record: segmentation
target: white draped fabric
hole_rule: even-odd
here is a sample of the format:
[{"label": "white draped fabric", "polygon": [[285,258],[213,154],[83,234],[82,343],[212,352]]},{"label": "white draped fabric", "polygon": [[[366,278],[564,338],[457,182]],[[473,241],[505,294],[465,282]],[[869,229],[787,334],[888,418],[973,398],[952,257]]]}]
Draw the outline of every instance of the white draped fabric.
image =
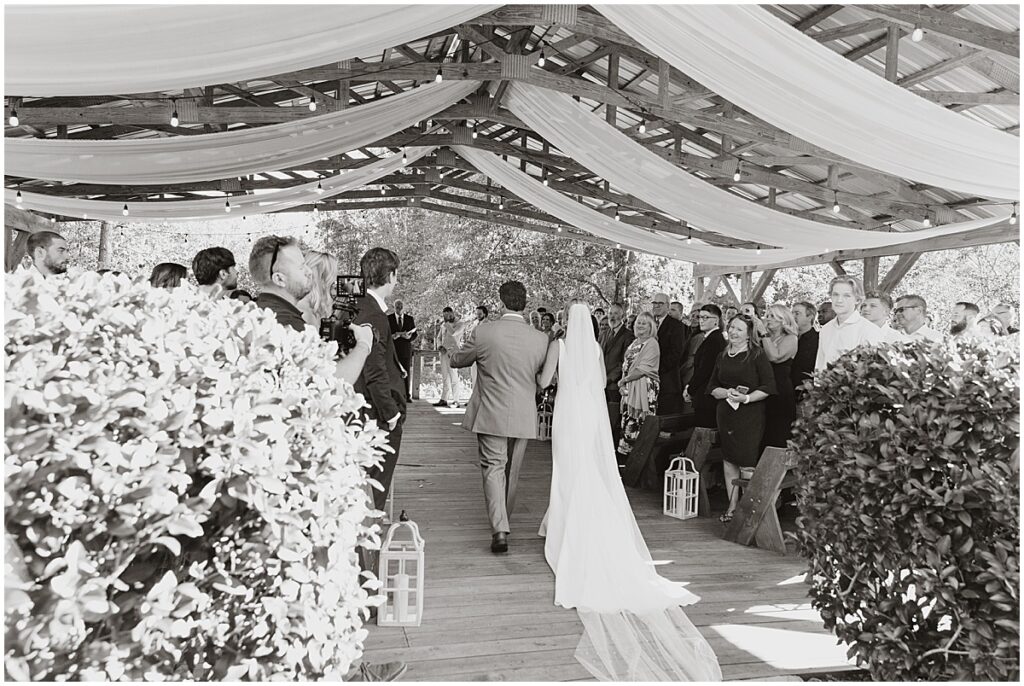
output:
[{"label": "white draped fabric", "polygon": [[645,47],[718,94],[755,115],[796,136],[854,161],[891,174],[966,194],[999,199],[1016,199],[1019,194],[1019,139],[931,103],[853,63],[754,5],[616,5],[595,5],[596,9]]},{"label": "white draped fabric", "polygon": [[435,114],[473,92],[480,84],[475,81],[433,83],[360,106],[296,121],[244,130],[166,138],[109,141],[16,139],[4,139],[6,173],[10,175],[64,182],[135,185],[156,185],[222,179],[288,168],[369,145]]},{"label": "white draped fabric", "polygon": [[823,251],[871,248],[894,245],[961,232],[976,225],[971,221],[919,231],[896,233],[850,229],[785,214],[736,196],[683,170],[649,150],[565,95],[526,84],[514,83],[506,93],[506,103],[510,110],[564,153],[620,189],[692,225],[723,235],[781,247],[816,249]]},{"label": "white draped fabric", "polygon": [[489,11],[495,5],[378,5],[372,4],[280,5],[27,5],[5,6],[5,94],[23,96],[69,96],[168,91],[256,79],[370,55],[450,27]]},{"label": "white draped fabric", "polygon": [[[691,245],[687,245],[683,237],[624,224],[577,202],[548,187],[520,170],[513,164],[492,153],[465,146],[453,146],[455,150],[480,171],[523,200],[575,227],[598,237],[635,249],[672,258],[707,264],[746,266],[772,264],[788,260],[823,254],[821,250],[790,248],[764,249],[759,255],[757,250],[711,246],[695,239]],[[958,231],[966,231],[994,224],[1005,219],[1001,217],[958,223]]]},{"label": "white draped fabric", "polygon": [[[181,222],[218,219],[237,219],[239,215],[251,215],[274,212],[309,203],[322,201],[347,191],[355,189],[401,169],[405,165],[400,154],[394,154],[357,169],[348,170],[321,180],[322,193],[316,193],[317,181],[286,189],[258,195],[240,195],[230,198],[231,212],[225,212],[225,197],[196,200],[130,202],[127,219],[122,213],[125,203],[54,196],[22,191],[22,203],[16,206],[16,190],[6,188],[4,200],[8,205],[65,216],[112,221]],[[434,147],[410,148],[407,154],[408,163],[413,162],[433,151]],[[324,210],[330,210],[331,206],[325,203]]]}]

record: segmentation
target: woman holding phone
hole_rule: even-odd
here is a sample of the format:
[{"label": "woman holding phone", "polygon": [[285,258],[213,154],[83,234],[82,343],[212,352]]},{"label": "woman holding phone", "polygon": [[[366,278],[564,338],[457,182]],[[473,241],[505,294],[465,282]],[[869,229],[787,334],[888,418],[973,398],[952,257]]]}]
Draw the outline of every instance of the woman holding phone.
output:
[{"label": "woman holding phone", "polygon": [[762,401],[777,392],[771,362],[757,343],[753,319],[743,314],[733,317],[729,322],[727,332],[728,344],[719,356],[708,384],[709,394],[717,400],[716,416],[724,460],[724,473],[729,496],[729,503],[726,513],[720,516],[720,522],[730,522],[739,500],[739,489],[731,482],[739,477],[741,468],[753,468],[758,460],[765,427],[765,409]]}]

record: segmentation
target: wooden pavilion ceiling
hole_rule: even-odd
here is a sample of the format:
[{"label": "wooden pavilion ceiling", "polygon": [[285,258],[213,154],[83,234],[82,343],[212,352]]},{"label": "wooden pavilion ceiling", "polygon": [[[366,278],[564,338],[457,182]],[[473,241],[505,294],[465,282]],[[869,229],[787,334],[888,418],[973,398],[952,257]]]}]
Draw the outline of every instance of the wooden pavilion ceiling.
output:
[{"label": "wooden pavilion ceiling", "polygon": [[[330,210],[415,206],[517,227],[582,236],[558,220],[500,192],[468,163],[443,146],[471,145],[520,160],[523,171],[548,178],[551,187],[636,226],[689,234],[717,245],[743,246],[747,243],[686,225],[684,217],[671,217],[608,184],[557,150],[501,105],[509,80],[503,80],[499,60],[508,53],[546,59],[543,67],[526,70],[520,81],[572,95],[643,145],[686,170],[741,197],[785,213],[850,228],[908,230],[927,218],[936,223],[991,216],[985,199],[968,197],[868,169],[780,130],[712,92],[647,51],[593,9],[581,5],[572,25],[548,22],[542,5],[510,5],[423,39],[386,50],[382,54],[246,82],[206,84],[185,91],[40,98],[6,96],[5,108],[17,107],[21,125],[5,129],[8,137],[124,139],[193,135],[287,122],[388,97],[433,80],[440,68],[445,80],[481,80],[477,94],[435,116],[430,134],[424,122],[359,150],[295,167],[238,178],[165,186],[114,186],[56,183],[7,176],[5,184],[47,194],[119,201],[188,199],[287,188],[342,169],[357,167],[405,146],[439,146],[437,152],[370,186],[320,202],[319,209]],[[1015,6],[768,5],[774,15],[849,59],[926,99],[1015,135],[1019,132],[1019,9]],[[917,23],[928,30],[924,42],[913,43],[907,35]],[[738,160],[742,160],[743,180],[732,181]],[[830,211],[836,198],[844,207],[840,215]],[[176,108],[181,123],[173,128],[169,119]],[[310,204],[289,211],[311,211]]]}]

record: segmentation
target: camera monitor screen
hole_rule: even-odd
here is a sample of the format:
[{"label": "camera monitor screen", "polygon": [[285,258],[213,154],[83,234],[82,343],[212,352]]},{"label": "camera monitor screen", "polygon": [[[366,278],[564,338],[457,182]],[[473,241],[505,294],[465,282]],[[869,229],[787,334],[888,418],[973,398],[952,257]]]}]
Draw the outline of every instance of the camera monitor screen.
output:
[{"label": "camera monitor screen", "polygon": [[346,295],[365,296],[366,293],[364,280],[361,275],[339,275],[337,278],[337,294],[340,296]]}]

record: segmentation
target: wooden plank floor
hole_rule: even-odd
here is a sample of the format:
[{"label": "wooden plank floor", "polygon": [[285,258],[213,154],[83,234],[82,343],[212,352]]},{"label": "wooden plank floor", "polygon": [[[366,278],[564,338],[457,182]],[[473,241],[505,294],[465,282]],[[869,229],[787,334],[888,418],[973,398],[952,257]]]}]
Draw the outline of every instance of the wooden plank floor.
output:
[{"label": "wooden plank floor", "polygon": [[[475,435],[461,429],[463,410],[435,409],[425,400],[411,404],[394,485],[395,515],[404,508],[419,526],[426,541],[426,586],[424,620],[421,627],[407,629],[370,625],[364,659],[370,662],[405,661],[409,667],[403,681],[550,681],[589,680],[589,675],[572,657],[582,630],[575,611],[553,606],[554,578],[543,557],[543,540],[536,534],[547,503],[550,474],[550,443],[531,441],[521,475],[518,500],[511,522],[510,552],[501,556],[489,553],[490,531],[486,518]],[[722,526],[716,519],[678,520],[661,515],[660,494],[626,489],[654,560],[672,561],[658,568],[663,577],[685,582],[702,600],[685,609],[717,653],[726,679],[760,679],[847,666],[845,653],[809,605],[801,560],[721,540]]]}]

